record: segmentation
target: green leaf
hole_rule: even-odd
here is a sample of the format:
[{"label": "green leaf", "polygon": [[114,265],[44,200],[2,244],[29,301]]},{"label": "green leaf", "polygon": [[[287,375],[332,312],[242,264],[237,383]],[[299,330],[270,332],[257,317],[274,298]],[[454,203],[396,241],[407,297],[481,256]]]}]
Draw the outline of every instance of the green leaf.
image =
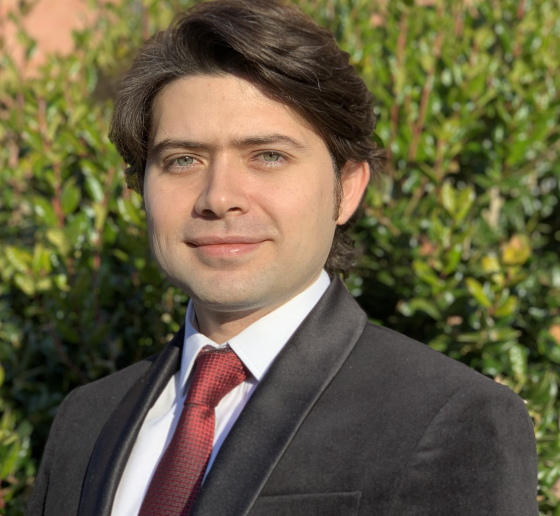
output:
[{"label": "green leaf", "polygon": [[409,301],[409,305],[413,313],[419,310],[423,311],[431,317],[436,320],[441,320],[441,314],[436,304],[432,301],[422,298],[414,298]]},{"label": "green leaf", "polygon": [[62,188],[61,199],[61,203],[62,209],[65,214],[69,214],[74,212],[78,206],[80,202],[81,198],[81,192],[80,188],[76,184],[76,179],[72,177],[66,181]]},{"label": "green leaf", "polygon": [[452,248],[447,254],[446,259],[447,257],[447,264],[443,272],[447,275],[453,273],[456,269],[461,260],[462,253],[463,249],[463,245],[460,243],[456,243]]},{"label": "green leaf", "polygon": [[32,203],[34,211],[47,226],[54,226],[58,225],[58,220],[51,202],[46,199],[46,198],[38,196],[34,196],[32,199]]},{"label": "green leaf", "polygon": [[545,370],[543,374],[534,386],[531,393],[531,400],[536,404],[540,404],[544,405],[550,403],[551,400],[555,401],[558,391],[558,387],[554,373],[550,370]]},{"label": "green leaf", "polygon": [[133,224],[137,226],[142,226],[143,224],[142,217],[139,212],[135,205],[129,200],[120,198],[117,200],[117,204],[119,212],[125,221]]},{"label": "green leaf", "polygon": [[59,274],[54,277],[54,280],[56,285],[61,291],[66,292],[70,291],[70,289],[67,283],[67,276],[64,274]]},{"label": "green leaf", "polygon": [[442,286],[443,282],[435,273],[431,267],[426,263],[416,259],[413,263],[413,268],[416,274],[425,282],[433,286],[438,288]]},{"label": "green leaf", "polygon": [[88,105],[81,103],[83,104],[78,105],[76,109],[74,109],[68,122],[68,124],[70,127],[74,125],[79,121],[84,118],[89,113],[90,109]]},{"label": "green leaf", "polygon": [[38,274],[42,272],[45,273],[49,273],[52,268],[52,264],[50,258],[50,251],[44,248],[44,246],[40,243],[36,243],[34,249],[32,267],[34,273]]},{"label": "green leaf", "polygon": [[8,450],[4,452],[2,463],[0,467],[0,478],[4,479],[8,477],[15,469],[16,461],[17,461],[21,446],[19,442],[17,441],[8,447]]},{"label": "green leaf", "polygon": [[50,290],[52,287],[53,282],[50,276],[45,276],[47,277],[40,278],[36,281],[35,286],[37,291],[41,291],[42,292]]},{"label": "green leaf", "polygon": [[466,278],[465,281],[467,288],[468,292],[477,300],[479,304],[488,309],[492,304],[484,292],[482,286],[476,279],[472,278]]},{"label": "green leaf", "polygon": [[526,382],[527,366],[527,355],[524,347],[518,344],[514,344],[509,348],[508,352],[508,356],[512,370],[517,381]]},{"label": "green leaf", "polygon": [[457,335],[456,339],[458,342],[479,343],[484,344],[487,340],[487,335],[482,332],[473,332],[469,333],[465,333]]},{"label": "green leaf", "polygon": [[24,130],[22,135],[24,139],[28,142],[34,151],[41,154],[44,152],[44,142],[41,136],[38,131],[32,130]]},{"label": "green leaf", "polygon": [[441,191],[441,197],[444,208],[451,217],[455,216],[456,206],[456,197],[455,190],[450,181],[445,181],[442,186]]},{"label": "green leaf", "polygon": [[128,262],[130,258],[129,255],[120,249],[113,249],[112,252],[112,254],[118,258],[120,260],[124,262]]},{"label": "green leaf", "polygon": [[47,238],[57,249],[59,253],[63,256],[67,256],[71,249],[70,243],[63,229],[57,228],[50,228],[46,234]]},{"label": "green leaf", "polygon": [[30,297],[33,297],[35,293],[35,282],[31,276],[22,274],[18,272],[14,277],[14,282],[18,288],[22,290],[24,293]]},{"label": "green leaf", "polygon": [[498,258],[494,254],[490,254],[485,256],[481,259],[481,264],[483,269],[485,273],[492,273],[500,271],[500,264]]},{"label": "green leaf", "polygon": [[502,317],[507,317],[513,314],[517,308],[518,300],[515,296],[510,296],[505,301],[500,307],[495,310],[494,316],[499,318]]},{"label": "green leaf", "polygon": [[384,148],[384,144],[380,136],[374,131],[372,134],[372,138],[375,143],[376,143],[376,147],[381,149]]},{"label": "green leaf", "polygon": [[428,345],[433,349],[442,353],[446,351],[449,345],[450,341],[449,336],[444,334],[440,334],[429,342]]},{"label": "green leaf", "polygon": [[501,328],[493,328],[488,332],[490,340],[493,342],[513,341],[519,338],[522,333],[518,330],[514,329],[510,327],[503,327]]},{"label": "green leaf", "polygon": [[[97,231],[101,231],[105,223],[108,212],[107,206],[100,204],[94,204],[93,208],[95,213],[95,218],[94,227]],[[132,220],[127,220],[128,223]]]},{"label": "green leaf", "polygon": [[27,274],[30,272],[30,267],[33,261],[33,257],[27,250],[13,246],[8,246],[5,251],[5,254],[8,260],[14,268],[22,273]]},{"label": "green leaf", "polygon": [[457,205],[457,209],[455,213],[455,222],[458,223],[464,219],[471,209],[476,198],[476,195],[473,187],[469,185],[458,195],[456,205]]},{"label": "green leaf", "polygon": [[115,242],[119,232],[119,228],[110,217],[109,217],[103,227],[102,240],[103,244],[106,245],[112,246]]},{"label": "green leaf", "polygon": [[90,227],[90,220],[86,213],[81,210],[79,213],[75,214],[70,223],[67,224],[65,233],[72,247],[76,248],[80,248]]},{"label": "green leaf", "polygon": [[91,199],[98,203],[103,201],[105,196],[104,195],[103,189],[100,183],[97,178],[92,175],[87,175],[85,181],[86,191],[87,191]]},{"label": "green leaf", "polygon": [[506,265],[522,265],[528,260],[532,252],[531,242],[528,236],[524,234],[516,234],[506,243],[502,247],[502,262]]}]

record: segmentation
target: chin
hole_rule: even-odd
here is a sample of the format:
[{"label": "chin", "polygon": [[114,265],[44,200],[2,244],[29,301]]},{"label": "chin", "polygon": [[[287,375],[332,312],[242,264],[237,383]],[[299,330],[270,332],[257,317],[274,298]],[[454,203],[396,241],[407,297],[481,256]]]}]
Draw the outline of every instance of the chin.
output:
[{"label": "chin", "polygon": [[[271,303],[271,297],[275,297],[280,289],[274,286],[274,280],[266,273],[257,275],[252,271],[222,271],[209,274],[203,273],[191,276],[173,277],[169,276],[171,282],[192,298],[214,311],[221,312],[235,312],[259,309]],[[270,295],[273,291],[276,295]]]}]

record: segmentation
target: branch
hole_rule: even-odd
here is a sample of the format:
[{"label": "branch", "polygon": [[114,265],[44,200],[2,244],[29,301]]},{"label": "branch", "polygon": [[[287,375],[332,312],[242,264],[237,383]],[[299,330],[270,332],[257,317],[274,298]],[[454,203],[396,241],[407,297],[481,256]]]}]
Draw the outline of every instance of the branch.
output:
[{"label": "branch", "polygon": [[[61,178],[60,163],[53,163],[54,181],[54,196],[52,201],[54,210],[58,220],[58,227],[64,227],[64,216],[61,204]],[[48,132],[46,116],[46,100],[41,97],[38,101],[38,120],[39,130],[41,134],[45,149],[45,154],[49,156],[51,148],[51,143],[48,136]]]},{"label": "branch", "polygon": [[65,222],[64,215],[62,208],[61,199],[62,195],[61,190],[61,178],[60,163],[53,163],[54,181],[54,196],[52,201],[54,210],[58,220],[59,227],[63,227]]},{"label": "branch", "polygon": [[406,219],[410,216],[416,207],[422,196],[424,195],[426,186],[428,182],[428,177],[424,176],[421,181],[420,187],[415,190],[412,196],[408,205],[407,206],[403,215],[403,218]]},{"label": "branch", "polygon": [[[98,276],[101,264],[101,256],[103,247],[103,243],[101,235],[102,233],[102,229],[100,229],[94,242],[95,251],[93,258],[93,269],[91,278],[92,286],[92,290],[94,297],[94,310],[96,321],[100,323],[99,300],[98,291],[97,286]],[[115,170],[114,167],[110,167],[107,172],[105,180],[105,195],[102,204],[103,209],[107,210],[110,194],[110,188],[113,178]]]},{"label": "branch", "polygon": [[522,35],[520,27],[521,21],[523,20],[525,13],[525,0],[520,0],[517,11],[517,15],[518,23],[516,32],[514,52],[513,53],[514,58],[518,58],[521,55],[522,45],[521,46]]},{"label": "branch", "polygon": [[[406,45],[408,30],[408,11],[403,11],[399,25],[399,36],[397,42],[397,58],[396,73],[402,70]],[[399,104],[395,101],[391,109],[391,127],[389,141],[387,145],[387,162],[389,165],[392,155],[391,145],[395,138],[397,133],[399,109]],[[393,84],[397,83],[395,75],[393,77]]]},{"label": "branch", "polygon": [[441,55],[441,50],[443,39],[443,32],[438,32],[434,45],[434,63],[432,67],[428,72],[422,89],[421,98],[417,123],[415,124],[408,158],[409,162],[414,162],[416,158],[419,143],[425,121],[430,94],[433,85],[435,69],[435,64],[439,59]]}]

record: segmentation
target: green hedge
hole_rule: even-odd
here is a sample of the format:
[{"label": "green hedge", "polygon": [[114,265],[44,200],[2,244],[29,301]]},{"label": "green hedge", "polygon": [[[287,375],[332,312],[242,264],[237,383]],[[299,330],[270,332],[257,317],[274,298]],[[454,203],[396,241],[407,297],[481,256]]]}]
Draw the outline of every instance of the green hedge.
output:
[{"label": "green hedge", "polygon": [[[540,462],[539,501],[542,515],[560,515],[560,477],[557,387],[560,377],[560,251],[559,162],[560,4],[554,0],[437,1],[421,7],[410,1],[301,0],[299,4],[334,33],[377,98],[378,132],[391,154],[387,176],[370,187],[353,236],[363,252],[347,284],[373,321],[405,333],[511,387],[524,398],[535,425]],[[120,157],[107,139],[114,88],[144,38],[168,24],[174,13],[194,3],[188,0],[122,0],[118,6],[95,7],[99,15],[94,26],[75,35],[76,50],[70,57],[53,56],[35,79],[22,79],[8,57],[3,56],[0,97],[0,429],[1,514],[20,515],[33,483],[33,479],[56,407],[70,389],[110,373],[159,349],[180,325],[188,298],[165,281],[150,255],[141,198],[125,188]],[[31,54],[34,42],[22,33]]]}]

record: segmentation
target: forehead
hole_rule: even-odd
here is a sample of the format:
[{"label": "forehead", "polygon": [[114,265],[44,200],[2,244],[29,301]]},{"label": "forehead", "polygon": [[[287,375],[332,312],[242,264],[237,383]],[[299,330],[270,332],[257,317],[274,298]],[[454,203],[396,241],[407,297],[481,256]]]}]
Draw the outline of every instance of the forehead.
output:
[{"label": "forehead", "polygon": [[290,107],[269,97],[253,84],[245,79],[231,75],[198,75],[175,80],[164,88],[154,99],[151,124],[150,146],[165,138],[174,137],[193,137],[217,140],[243,137],[247,135],[273,131],[285,133],[289,136],[303,141],[308,144],[321,145],[326,148],[322,139],[303,117]]}]

